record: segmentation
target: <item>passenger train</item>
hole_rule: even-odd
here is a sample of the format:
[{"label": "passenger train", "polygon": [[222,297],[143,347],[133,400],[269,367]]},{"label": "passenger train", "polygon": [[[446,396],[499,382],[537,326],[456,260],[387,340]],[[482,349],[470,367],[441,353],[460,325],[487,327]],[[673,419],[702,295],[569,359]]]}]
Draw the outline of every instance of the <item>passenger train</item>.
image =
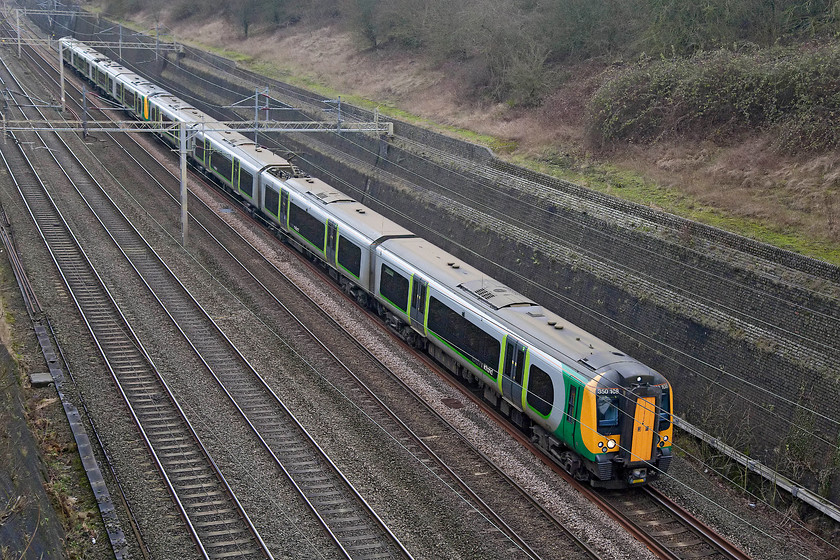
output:
[{"label": "passenger train", "polygon": [[[189,129],[188,157],[192,163],[235,195],[254,213],[259,213],[289,244],[326,267],[342,289],[362,305],[375,310],[404,340],[424,350],[455,374],[483,389],[484,397],[530,435],[534,442],[575,477],[597,487],[620,488],[648,483],[667,470],[671,460],[673,394],[668,381],[660,374],[446,252],[321,181],[300,172],[293,164],[71,37],[60,39],[64,61],[140,120],[160,128],[184,121]],[[161,138],[177,146],[177,135],[161,131]]]}]

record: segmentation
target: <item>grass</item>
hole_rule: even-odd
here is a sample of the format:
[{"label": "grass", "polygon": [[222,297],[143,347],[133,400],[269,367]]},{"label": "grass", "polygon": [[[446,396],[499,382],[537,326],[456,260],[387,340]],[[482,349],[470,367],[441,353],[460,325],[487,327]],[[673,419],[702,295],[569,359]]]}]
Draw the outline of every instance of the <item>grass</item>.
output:
[{"label": "grass", "polygon": [[247,67],[251,65],[254,59],[253,57],[240,52],[224,48],[205,45],[200,45],[200,47],[212,53]]},{"label": "grass", "polygon": [[515,156],[517,143],[511,140],[478,133],[467,129],[443,125],[391,105],[381,104],[359,96],[341,94],[319,82],[304,76],[297,76],[289,69],[280,70],[269,63],[250,64],[253,71],[283,80],[293,85],[307,89],[329,98],[337,98],[340,94],[343,101],[370,110],[379,109],[380,114],[457,137],[469,142],[486,146],[498,154],[512,157],[515,163],[543,173],[630,201],[657,208],[676,215],[748,237],[775,246],[825,261],[840,266],[840,247],[828,240],[813,239],[797,231],[780,231],[770,225],[728,214],[724,210],[707,206],[685,194],[650,181],[636,173],[618,168],[612,164],[583,162],[567,158],[559,164]]},{"label": "grass", "polygon": [[652,207],[689,219],[840,266],[840,247],[830,240],[814,239],[798,231],[782,230],[771,225],[738,216],[700,202],[689,195],[653,182],[634,172],[622,169],[608,163],[581,162],[566,156],[558,163],[548,160],[529,159],[516,156],[517,143],[511,140],[478,133],[467,129],[440,124],[389,104],[381,104],[359,96],[342,94],[311,78],[297,75],[290,69],[280,69],[266,62],[248,64],[253,71],[280,79],[330,98],[341,96],[344,102],[370,110],[378,109],[380,114],[457,137],[469,142],[483,145],[525,167],[633,202]]},{"label": "grass", "polygon": [[566,162],[558,164],[530,159],[515,158],[516,163],[542,173],[629,201],[663,210],[676,215],[754,239],[774,246],[828,262],[840,266],[840,247],[830,240],[814,239],[800,232],[780,230],[764,223],[730,214],[721,209],[708,206],[696,200],[689,195],[647,180],[639,174],[618,168],[608,163],[594,163]]},{"label": "grass", "polygon": [[334,99],[341,97],[342,101],[357,107],[372,111],[378,110],[381,116],[395,118],[407,123],[416,125],[460,138],[466,141],[486,146],[498,153],[511,153],[515,151],[517,143],[513,141],[475,132],[467,129],[441,124],[392,105],[378,102],[357,95],[342,93],[308,76],[295,74],[293,70],[279,67],[268,62],[254,59],[247,61],[246,66],[249,70],[264,76],[280,80],[294,86],[303,88],[327,98]]}]

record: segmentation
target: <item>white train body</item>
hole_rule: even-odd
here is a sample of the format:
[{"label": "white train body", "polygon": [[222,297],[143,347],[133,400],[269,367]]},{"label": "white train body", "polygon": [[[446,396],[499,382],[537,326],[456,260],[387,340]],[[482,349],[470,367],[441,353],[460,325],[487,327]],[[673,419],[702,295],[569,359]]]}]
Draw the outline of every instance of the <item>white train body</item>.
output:
[{"label": "white train body", "polygon": [[[666,380],[654,371],[429,242],[315,178],[305,176],[284,159],[74,39],[61,39],[65,61],[143,122],[162,129],[183,121],[189,130],[188,156],[194,165],[238,197],[251,212],[257,213],[301,252],[322,263],[348,294],[376,310],[403,339],[425,350],[455,373],[484,385],[484,396],[522,428],[529,428],[544,450],[577,475],[589,477],[594,485],[618,487],[644,483],[666,470],[670,462],[673,428],[670,417],[673,396]],[[167,132],[160,137],[176,146],[177,135]]]}]

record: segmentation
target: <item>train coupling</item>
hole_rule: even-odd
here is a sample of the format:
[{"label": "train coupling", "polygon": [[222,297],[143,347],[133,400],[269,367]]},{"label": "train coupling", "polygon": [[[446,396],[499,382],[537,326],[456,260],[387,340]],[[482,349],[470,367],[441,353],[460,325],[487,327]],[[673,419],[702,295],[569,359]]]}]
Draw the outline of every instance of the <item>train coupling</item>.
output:
[{"label": "train coupling", "polygon": [[645,484],[647,481],[647,468],[635,468],[629,471],[627,481],[629,486]]}]

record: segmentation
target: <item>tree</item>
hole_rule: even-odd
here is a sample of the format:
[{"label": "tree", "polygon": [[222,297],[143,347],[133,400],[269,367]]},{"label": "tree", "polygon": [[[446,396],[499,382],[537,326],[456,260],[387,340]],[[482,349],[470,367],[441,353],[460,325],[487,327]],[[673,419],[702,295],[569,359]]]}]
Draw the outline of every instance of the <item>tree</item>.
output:
[{"label": "tree", "polygon": [[260,4],[259,0],[235,0],[232,4],[232,12],[235,19],[242,27],[244,38],[248,37],[250,27],[253,21],[258,21]]}]

